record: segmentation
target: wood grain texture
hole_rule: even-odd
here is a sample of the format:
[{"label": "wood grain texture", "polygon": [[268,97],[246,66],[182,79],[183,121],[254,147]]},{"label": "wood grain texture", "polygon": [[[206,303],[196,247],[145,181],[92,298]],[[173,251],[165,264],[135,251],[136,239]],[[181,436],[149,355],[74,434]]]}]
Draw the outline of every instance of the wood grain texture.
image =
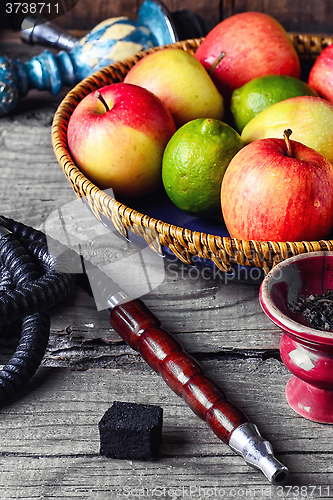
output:
[{"label": "wood grain texture", "polygon": [[[125,16],[133,20],[137,20],[139,8],[143,1],[133,0],[109,2],[105,2],[101,0],[96,0],[93,2],[90,0],[80,0],[77,4],[63,16],[59,17],[56,21],[57,25],[67,29],[79,29],[90,30],[98,23],[108,18],[112,17]],[[181,11],[187,9],[199,16],[203,21],[209,30],[221,20],[221,0],[211,0],[208,9],[206,0],[198,0],[194,3],[189,0],[164,0],[164,4],[171,14],[177,11]]]},{"label": "wood grain texture", "polygon": [[[251,10],[264,12],[276,18],[284,27],[288,31],[302,33],[331,33],[333,21],[333,0],[322,0],[314,2],[313,0],[296,0],[292,2],[285,0],[272,1],[268,0],[212,0],[208,5],[206,0],[198,0],[194,3],[189,0],[165,0],[164,3],[171,12],[187,9],[200,16],[206,25],[210,29],[223,19],[237,13]],[[109,17],[124,15],[136,20],[139,6],[143,1],[128,0],[124,2],[104,2],[100,0],[80,0],[75,7],[57,20],[57,24],[65,28],[89,30],[99,22]]]},{"label": "wood grain texture", "polygon": [[56,20],[56,24],[66,29],[80,29],[89,31],[95,26],[106,19],[114,17],[125,16],[136,21],[138,10],[138,0],[129,0],[123,1],[117,0],[110,2],[106,2],[102,0],[96,0],[92,2],[91,0],[81,0],[75,2],[75,6],[71,8],[71,3],[66,0],[66,7],[69,6],[69,9],[65,15],[60,17]]},{"label": "wood grain texture", "polygon": [[[257,489],[257,498],[266,498],[263,488],[274,498],[278,491],[266,483],[264,478],[245,464],[242,458],[234,455],[186,406],[181,399],[172,393],[159,376],[145,368],[122,370],[95,369],[84,372],[41,368],[20,400],[2,409],[0,424],[2,443],[0,460],[2,475],[0,490],[1,498],[125,498],[126,492],[131,491],[136,499],[140,494],[134,495],[134,488],[156,488],[156,495],[152,498],[158,498],[157,488],[165,488],[167,498],[173,488],[191,489],[202,487],[202,495],[193,498],[204,498],[203,492],[215,487],[231,496],[233,488]],[[229,361],[208,363],[205,367],[211,378],[232,391],[232,398],[261,428],[262,434],[271,441],[278,457],[292,470],[288,485],[321,485],[323,494],[320,498],[329,498],[323,487],[333,483],[332,457],[333,449],[330,443],[326,443],[324,454],[321,445],[327,434],[327,427],[316,425],[296,416],[285,403],[283,396],[284,384],[289,376],[286,369],[276,360],[252,361],[237,362]],[[111,404],[117,400],[160,405],[164,410],[162,441],[158,460],[150,462],[112,460],[99,456],[98,422]],[[254,379],[260,380],[261,384],[253,385]],[[177,498],[188,498],[179,494]]]},{"label": "wood grain texture", "polygon": [[272,16],[280,22],[287,31],[302,33],[331,33],[333,21],[333,4],[332,0],[315,2],[308,0],[296,0],[292,2],[285,0],[274,1],[264,0],[231,0],[225,0],[223,3],[223,17],[228,17],[228,15],[247,11],[255,11],[264,12]]},{"label": "wood grain texture", "polygon": [[[138,12],[143,0],[133,0],[109,2],[104,2],[101,0],[90,1],[92,0],[79,0],[74,7],[67,11],[67,13],[56,20],[56,24],[67,29],[79,29],[90,30],[98,23],[108,18],[112,17],[125,16],[133,20],[137,20]],[[181,11],[187,9],[199,16],[210,29],[220,21],[221,9],[221,0],[213,0],[210,4],[208,10],[206,0],[197,0],[194,4],[189,0],[183,0],[182,2],[175,0],[164,0],[164,4],[171,14],[177,11]],[[70,2],[66,1],[66,5],[70,6]]]},{"label": "wood grain texture", "polygon": [[[293,31],[301,33],[331,33],[333,17],[333,0],[322,0],[314,2],[313,0],[296,0],[292,2],[285,0],[272,1],[268,0],[212,0],[208,3],[204,0],[198,0],[194,3],[189,0],[163,0],[170,13],[187,9],[200,16],[209,30],[223,19],[235,13],[252,10],[264,12],[271,15],[281,22],[287,31]],[[133,0],[105,2],[104,0],[83,0],[75,1],[67,0],[62,4],[66,6],[66,13],[55,20],[56,24],[64,29],[89,31],[100,22],[111,17],[125,16],[136,21],[140,6],[144,0]],[[1,17],[0,22],[0,28],[11,28],[6,20],[4,7],[1,3],[0,8]]]},{"label": "wood grain texture", "polygon": [[[235,13],[253,10],[267,13],[276,18],[284,27],[288,31],[293,31],[303,33],[331,33],[333,14],[333,5],[332,0],[314,2],[310,0],[296,0],[290,3],[286,0],[273,1],[263,0],[212,0],[208,5],[206,0],[198,0],[194,3],[189,0],[165,0],[164,3],[171,13],[187,9],[200,16],[207,28],[209,30],[223,19]],[[102,0],[80,0],[74,3],[66,0],[67,13],[55,20],[56,24],[65,29],[84,30],[90,30],[100,22],[111,17],[125,16],[136,21],[139,8],[143,0],[133,0],[106,2]]]},{"label": "wood grain texture", "polygon": [[[178,11],[180,12],[184,9],[187,9],[199,16],[204,22],[208,30],[217,24],[221,19],[221,0],[211,0],[208,5],[206,0],[196,0],[196,2],[189,0],[166,0],[162,3],[164,3],[171,13]],[[142,0],[140,2],[142,5]]]},{"label": "wood grain texture", "polygon": [[[52,97],[47,93],[30,92],[31,93],[19,103],[16,116],[8,117],[2,117],[0,124],[0,147],[1,151],[0,160],[1,192],[2,192],[1,209],[3,215],[10,216],[30,225],[40,226],[51,211],[76,198],[57,163],[52,149],[50,129],[54,113],[62,96]],[[43,185],[42,192],[36,193]]]}]

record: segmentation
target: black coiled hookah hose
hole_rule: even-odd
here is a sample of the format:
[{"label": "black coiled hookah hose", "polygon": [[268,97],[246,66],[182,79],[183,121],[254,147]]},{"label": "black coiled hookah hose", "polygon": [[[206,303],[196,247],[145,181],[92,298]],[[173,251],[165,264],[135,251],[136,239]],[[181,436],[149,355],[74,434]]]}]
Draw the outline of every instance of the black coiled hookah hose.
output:
[{"label": "black coiled hookah hose", "polygon": [[14,325],[20,322],[21,334],[15,353],[8,362],[0,371],[0,405],[4,404],[16,394],[33,376],[43,359],[48,343],[50,332],[50,319],[48,309],[65,298],[72,289],[75,283],[75,276],[71,271],[71,262],[67,252],[59,252],[59,256],[50,255],[45,234],[21,223],[1,216],[0,221],[0,326],[3,334],[14,330]]}]

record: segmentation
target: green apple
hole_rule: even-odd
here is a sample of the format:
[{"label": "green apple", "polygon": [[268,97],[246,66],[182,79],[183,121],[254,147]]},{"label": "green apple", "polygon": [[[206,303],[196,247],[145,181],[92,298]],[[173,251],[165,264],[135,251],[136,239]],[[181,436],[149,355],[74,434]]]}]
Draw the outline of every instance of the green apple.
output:
[{"label": "green apple", "polygon": [[275,103],[290,98],[303,95],[318,96],[317,92],[309,85],[297,78],[287,75],[275,75],[271,74],[253,79],[241,87],[234,90],[231,99],[231,110],[234,120],[236,128],[240,133],[248,122],[262,111]]},{"label": "green apple", "polygon": [[151,91],[161,99],[170,111],[178,128],[190,120],[200,118],[209,118],[222,119],[224,112],[224,103],[223,98],[202,64],[190,53],[180,49],[166,48],[147,55],[133,66],[126,76],[124,82],[141,86]]},{"label": "green apple", "polygon": [[241,136],[245,144],[264,138],[283,138],[284,130],[291,129],[293,134],[293,139],[306,145],[316,150],[333,163],[333,104],[325,100],[318,97],[308,96],[298,96],[274,104],[260,113],[250,121],[243,129]]}]

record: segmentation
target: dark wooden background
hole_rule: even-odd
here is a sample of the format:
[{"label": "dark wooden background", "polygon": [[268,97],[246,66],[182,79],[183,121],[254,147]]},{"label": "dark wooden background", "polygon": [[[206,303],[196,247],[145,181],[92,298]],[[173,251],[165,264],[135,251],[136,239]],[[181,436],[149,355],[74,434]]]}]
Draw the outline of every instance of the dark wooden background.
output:
[{"label": "dark wooden background", "polygon": [[[215,25],[224,18],[239,12],[251,10],[266,12],[279,20],[288,31],[333,33],[333,0],[204,0],[164,0],[164,4],[172,12],[184,9],[188,9],[200,16],[209,28]],[[90,29],[98,22],[112,16],[124,15],[136,19],[138,9],[143,1],[137,0],[114,0],[110,1],[102,0],[79,0],[76,6],[58,21],[60,25],[67,28]]]},{"label": "dark wooden background", "polygon": [[[251,10],[266,12],[280,21],[288,32],[333,34],[333,0],[195,0],[164,0],[164,4],[172,12],[184,9],[188,9],[200,16],[209,30],[221,20],[235,13]],[[61,3],[67,7],[68,11],[56,20],[57,24],[63,28],[77,30],[89,30],[101,21],[108,18],[123,15],[136,20],[138,10],[144,0],[65,0]],[[0,0],[0,28],[6,27],[6,15],[1,12],[7,0]]]}]

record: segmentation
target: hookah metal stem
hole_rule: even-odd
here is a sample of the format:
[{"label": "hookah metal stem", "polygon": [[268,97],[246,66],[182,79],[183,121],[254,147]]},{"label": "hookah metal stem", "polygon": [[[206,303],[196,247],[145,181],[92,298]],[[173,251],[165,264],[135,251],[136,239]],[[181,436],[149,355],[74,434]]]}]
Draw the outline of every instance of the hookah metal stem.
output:
[{"label": "hookah metal stem", "polygon": [[21,33],[20,35],[22,42],[32,45],[38,44],[60,50],[70,51],[79,40],[80,39],[66,32],[57,26],[51,23],[48,19],[41,16],[28,15],[23,21],[21,27]]},{"label": "hookah metal stem", "polygon": [[227,399],[226,394],[211,380],[204,373],[200,365],[188,354],[184,351],[180,343],[168,332],[160,327],[160,321],[149,310],[140,299],[132,300],[125,292],[121,291],[110,297],[108,303],[111,309],[110,324],[129,346],[138,351],[151,368],[161,375],[170,388],[187,403],[191,410],[207,423],[218,437],[227,444],[234,451],[243,456],[246,463],[262,471],[269,481],[274,485],[282,484],[288,476],[289,470],[274,457],[272,445],[262,437],[256,425],[250,422],[242,411]]}]

